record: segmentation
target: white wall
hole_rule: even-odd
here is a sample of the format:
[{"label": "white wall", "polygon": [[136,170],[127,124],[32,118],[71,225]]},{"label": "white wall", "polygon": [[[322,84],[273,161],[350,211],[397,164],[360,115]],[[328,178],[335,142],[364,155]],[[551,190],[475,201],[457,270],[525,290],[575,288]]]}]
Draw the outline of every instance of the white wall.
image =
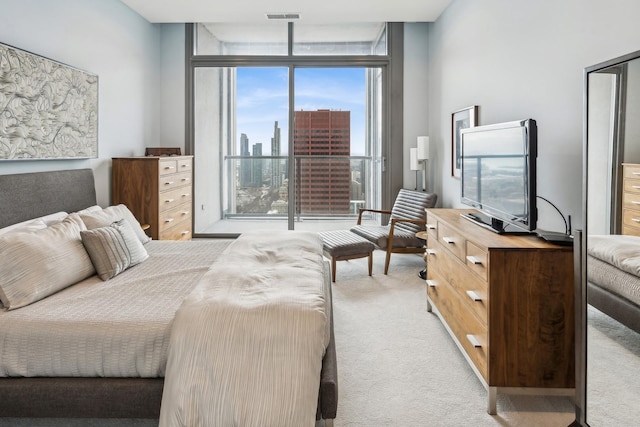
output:
[{"label": "white wall", "polygon": [[[428,38],[428,23],[404,23],[404,82],[403,99],[404,103],[403,144],[403,188],[412,189],[416,187],[416,173],[410,170],[410,164],[409,149],[417,147],[417,136],[428,136],[428,109],[429,105],[427,72],[428,68],[427,42]],[[433,188],[433,180],[427,176],[426,189]],[[433,170],[429,169],[427,173]]]},{"label": "white wall", "polygon": [[[538,194],[550,200],[566,215],[571,215],[575,226],[581,226],[583,68],[640,49],[640,26],[636,23],[640,12],[640,2],[633,0],[588,1],[582,0],[455,0],[428,30],[429,130],[432,145],[437,144],[433,164],[436,169],[436,189],[444,207],[459,207],[459,180],[450,176],[451,137],[450,116],[453,111],[475,104],[480,106],[479,117],[480,125],[529,118],[537,119],[539,148],[538,167]],[[558,214],[544,202],[538,201],[540,229],[563,230],[564,226]]]},{"label": "white wall", "polygon": [[[145,146],[158,146],[161,142],[161,135],[172,135],[174,131],[168,131],[160,119],[161,89],[161,25],[152,25],[119,1],[89,0],[0,0],[0,42],[91,72],[99,76],[99,158],[90,160],[0,161],[0,174],[91,167],[95,171],[98,203],[104,206],[110,205],[110,183],[111,157],[143,155]],[[184,112],[176,114],[177,120],[184,123]],[[184,110],[182,98],[179,104]],[[179,142],[184,139],[183,130]]]}]

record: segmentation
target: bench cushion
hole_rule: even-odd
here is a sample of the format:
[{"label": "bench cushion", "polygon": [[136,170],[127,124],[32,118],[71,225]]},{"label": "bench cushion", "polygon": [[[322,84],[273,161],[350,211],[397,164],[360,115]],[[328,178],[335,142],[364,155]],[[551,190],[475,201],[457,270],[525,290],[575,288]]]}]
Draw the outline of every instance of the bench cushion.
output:
[{"label": "bench cushion", "polygon": [[375,249],[375,245],[369,241],[347,230],[339,230],[335,231],[328,231],[319,233],[323,241],[323,250],[332,257],[336,257],[371,253]]}]

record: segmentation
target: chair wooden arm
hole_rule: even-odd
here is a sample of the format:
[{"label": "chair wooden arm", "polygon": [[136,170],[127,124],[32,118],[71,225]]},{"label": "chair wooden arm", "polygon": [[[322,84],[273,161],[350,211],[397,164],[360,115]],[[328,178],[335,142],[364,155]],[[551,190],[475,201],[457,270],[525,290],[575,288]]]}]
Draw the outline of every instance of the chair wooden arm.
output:
[{"label": "chair wooden arm", "polygon": [[359,213],[357,223],[357,225],[361,225],[361,220],[363,212],[371,212],[385,214],[391,214],[391,211],[387,210],[381,210],[365,208],[359,208]]},{"label": "chair wooden arm", "polygon": [[413,219],[395,218],[391,219],[391,220],[388,238],[388,248],[392,248],[392,245],[394,233],[394,228],[396,223],[401,222],[412,223],[420,226],[424,226],[426,224],[425,220],[421,219]]}]

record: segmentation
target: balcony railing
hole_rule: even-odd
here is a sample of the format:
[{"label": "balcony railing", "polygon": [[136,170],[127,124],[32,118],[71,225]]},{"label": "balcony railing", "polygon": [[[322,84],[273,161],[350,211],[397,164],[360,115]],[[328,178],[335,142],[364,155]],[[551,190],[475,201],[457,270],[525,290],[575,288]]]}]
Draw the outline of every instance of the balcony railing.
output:
[{"label": "balcony railing", "polygon": [[288,216],[290,197],[289,185],[294,185],[295,213],[296,218],[316,218],[339,219],[356,216],[359,208],[373,206],[373,202],[376,198],[376,186],[372,186],[375,163],[369,156],[306,155],[308,156],[295,156],[294,180],[289,175],[289,158],[285,156],[226,156],[224,165],[227,196],[224,218],[240,218],[281,217],[285,220]]}]

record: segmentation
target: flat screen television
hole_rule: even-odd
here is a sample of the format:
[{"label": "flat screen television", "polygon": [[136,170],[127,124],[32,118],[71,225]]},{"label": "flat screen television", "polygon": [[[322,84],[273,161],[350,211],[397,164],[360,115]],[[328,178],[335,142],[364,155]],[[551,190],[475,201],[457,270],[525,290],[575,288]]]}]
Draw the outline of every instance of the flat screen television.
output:
[{"label": "flat screen television", "polygon": [[534,119],[516,121],[468,128],[461,131],[461,203],[475,208],[478,212],[463,216],[497,233],[514,233],[525,234],[533,232],[536,228],[537,215],[536,194],[537,125]]}]

